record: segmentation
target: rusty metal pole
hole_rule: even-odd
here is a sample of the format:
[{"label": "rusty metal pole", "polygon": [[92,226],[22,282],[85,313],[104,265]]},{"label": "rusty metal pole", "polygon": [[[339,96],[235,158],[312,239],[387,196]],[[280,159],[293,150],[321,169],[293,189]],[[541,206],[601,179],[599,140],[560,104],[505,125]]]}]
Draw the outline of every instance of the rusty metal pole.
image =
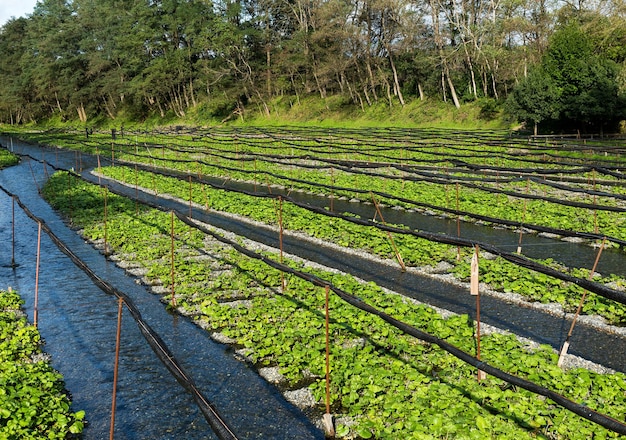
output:
[{"label": "rusty metal pole", "polygon": [[112,399],[111,420],[109,438],[110,440],[114,440],[114,431],[116,408],[116,403],[117,385],[118,379],[119,359],[121,336],[122,310],[123,302],[122,298],[118,298],[118,303],[117,327],[116,334],[116,347],[115,352],[114,371],[113,386]]},{"label": "rusty metal pole", "polygon": [[[564,361],[564,358],[567,353],[570,343],[570,339],[573,333],[574,328],[578,318],[582,310],[583,305],[586,298],[587,290],[585,290],[582,296],[576,311],[569,330],[565,341],[560,352],[558,361],[557,366],[561,367]],[[597,254],[595,261],[588,278],[591,281],[594,275],[603,249],[606,241],[606,237],[604,237],[601,245]]]},{"label": "rusty metal pole", "polygon": [[[392,246],[393,251],[400,266],[402,271],[405,272],[406,270],[406,266],[398,249],[396,245],[392,235],[390,231],[386,231],[388,237]],[[376,210],[376,214],[379,216],[383,225],[387,225],[386,224],[379,206],[372,192],[370,194]]]}]

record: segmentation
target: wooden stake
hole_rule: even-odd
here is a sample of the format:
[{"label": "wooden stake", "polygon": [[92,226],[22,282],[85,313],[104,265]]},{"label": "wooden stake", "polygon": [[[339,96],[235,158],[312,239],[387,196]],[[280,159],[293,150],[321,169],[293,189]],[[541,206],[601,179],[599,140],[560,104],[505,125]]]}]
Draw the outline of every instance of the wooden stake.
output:
[{"label": "wooden stake", "polygon": [[123,308],[122,309],[123,302],[122,298],[118,298],[118,303],[117,327],[116,334],[116,347],[115,351],[114,372],[113,384],[112,401],[111,418],[109,439],[112,440],[114,439],[114,431],[116,408],[116,398],[118,377],[119,361],[121,334],[122,312]]},{"label": "wooden stake", "polygon": [[38,325],[38,304],[39,294],[38,290],[39,278],[40,254],[41,246],[41,222],[38,222],[38,235],[37,244],[36,267],[35,289],[34,310],[34,325],[37,329]]},{"label": "wooden stake", "polygon": [[[570,339],[573,333],[574,328],[577,320],[580,314],[586,297],[587,291],[585,290],[582,296],[573,319],[565,341],[560,352],[558,361],[557,366],[561,368],[568,350],[570,343]],[[603,249],[606,241],[606,237],[604,237],[598,252],[593,266],[588,278],[591,281],[594,275]]]},{"label": "wooden stake", "polygon": [[329,325],[329,292],[330,288],[327,284],[325,287],[325,333],[326,355],[326,408],[326,412],[323,417],[323,422],[325,433],[327,437],[334,437],[335,433],[333,419],[330,409],[330,348]]},{"label": "wooden stake", "polygon": [[[471,266],[470,289],[470,294],[476,296],[476,335],[477,353],[476,358],[480,361],[481,353],[481,329],[480,331],[481,318],[479,280],[479,246],[475,244],[475,251],[472,257]],[[480,381],[486,379],[486,374],[483,370],[478,370],[477,375],[477,380]]]}]

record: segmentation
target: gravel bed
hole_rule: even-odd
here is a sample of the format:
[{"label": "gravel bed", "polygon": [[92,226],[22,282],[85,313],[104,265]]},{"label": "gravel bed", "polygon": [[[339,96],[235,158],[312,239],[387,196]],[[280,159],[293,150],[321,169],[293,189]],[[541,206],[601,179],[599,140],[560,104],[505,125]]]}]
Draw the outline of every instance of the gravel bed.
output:
[{"label": "gravel bed", "polygon": [[[530,308],[535,308],[559,317],[572,317],[573,314],[565,313],[561,304],[545,304],[527,301],[520,295],[495,291],[481,282],[481,295],[490,295],[507,302]],[[283,231],[284,234],[309,243],[313,246],[339,250],[346,252],[364,259],[383,263],[391,267],[397,266],[397,262],[392,259],[382,259],[362,250],[347,248],[294,231]],[[435,278],[439,281],[456,285],[469,289],[469,283],[462,282],[453,275],[447,272],[453,267],[448,263],[442,262],[435,266],[413,267],[406,267],[407,271],[423,276]],[[193,221],[206,227],[257,252],[269,252],[278,253],[277,249],[193,219]],[[578,320],[603,331],[626,337],[626,328],[611,326],[601,317],[595,316],[581,315]],[[567,368],[581,367],[601,373],[609,373],[614,371],[603,366],[572,355],[567,354],[563,364]],[[273,226],[234,214],[220,211],[220,215],[264,229],[279,233],[277,226]],[[303,259],[295,255],[284,253],[284,257],[305,264],[310,267],[334,273],[343,273],[338,270],[320,265]],[[189,205],[189,202],[166,194],[160,194],[148,188],[139,188],[147,193]],[[481,328],[485,333],[494,332],[511,334],[507,331],[481,323]],[[220,337],[213,333],[211,338],[230,345],[229,338]],[[445,317],[455,313],[429,305]],[[530,349],[538,345],[530,340],[518,336]],[[560,238],[566,241],[585,241],[575,237]],[[482,252],[480,258],[493,258],[492,255]],[[193,203],[194,207],[204,209],[204,205]],[[420,304],[419,302],[402,296],[407,300]],[[393,294],[398,294],[387,289],[382,289]],[[124,182],[116,181],[121,184],[128,186]],[[201,321],[195,320],[201,325]]]}]

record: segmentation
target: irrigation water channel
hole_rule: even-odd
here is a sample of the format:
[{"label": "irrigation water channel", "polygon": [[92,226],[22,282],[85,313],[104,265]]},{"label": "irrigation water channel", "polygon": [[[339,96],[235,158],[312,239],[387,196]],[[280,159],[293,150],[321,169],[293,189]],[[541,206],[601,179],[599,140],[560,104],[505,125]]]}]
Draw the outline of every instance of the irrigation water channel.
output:
[{"label": "irrigation water channel", "polygon": [[[33,178],[41,185],[46,176],[42,164],[24,158],[22,164],[0,172],[0,183],[16,194],[105,279],[133,296],[145,317],[181,359],[202,390],[222,410],[240,438],[318,438],[324,436],[273,389],[223,347],[210,341],[206,333],[184,318],[168,314],[156,297],[137,284],[64,225],[39,196]],[[114,299],[102,293],[48,241],[44,240],[39,296],[47,301],[40,306],[40,327],[56,366],[64,375],[76,407],[86,410],[91,423],[85,433],[86,438],[101,438],[108,421],[111,386],[116,305]],[[133,322],[128,318],[123,329],[123,356],[120,371],[118,430],[129,438],[209,438],[209,427],[190,398],[159,363],[143,341]],[[458,313],[474,315],[475,301],[464,288],[383,264],[350,253],[324,247],[286,235],[283,244],[285,252],[347,272],[423,302]],[[565,317],[547,313],[542,309],[486,295],[481,298],[481,318],[484,322],[559,349],[565,339],[571,322]],[[626,373],[626,337],[578,321],[571,340],[569,353]],[[31,312],[34,277],[34,254],[37,232],[33,222],[20,219],[17,261],[20,265],[15,271],[7,267],[7,250],[0,252],[0,279],[21,291]],[[531,257],[552,259],[574,266],[591,268],[597,251],[587,245],[524,234],[523,253]],[[213,212],[193,209],[193,218],[271,246],[278,246],[277,232]],[[407,223],[422,230],[456,235],[456,222],[430,216],[385,209],[382,214],[388,223]],[[13,150],[67,169],[78,166],[76,153],[43,148],[1,137],[0,142]],[[509,250],[517,248],[518,233],[463,222],[461,236],[498,245]],[[103,179],[111,189],[185,213],[189,212],[189,204],[166,199]],[[626,257],[620,251],[604,250],[597,271],[624,275]],[[334,209],[372,217],[374,207],[335,199]],[[97,183],[98,178],[88,172],[96,166],[96,159],[83,154],[80,159],[84,177]],[[0,243],[9,243],[10,218],[0,215]],[[291,196],[316,205],[329,203],[326,198],[293,192]],[[10,199],[0,196],[0,213],[10,212]]]},{"label": "irrigation water channel", "polygon": [[[300,410],[285,400],[281,393],[245,364],[237,360],[228,348],[211,340],[206,332],[186,318],[168,313],[156,295],[150,293],[67,227],[41,198],[33,177],[40,186],[45,179],[44,166],[24,157],[20,165],[0,171],[0,185],[13,193],[63,241],[102,278],[131,297],[145,320],[162,338],[193,379],[196,385],[217,408],[240,439],[323,439],[324,435]],[[117,299],[104,293],[56,247],[46,235],[42,233],[39,285],[39,329],[46,343],[43,349],[52,356],[52,365],[64,375],[66,386],[72,396],[74,410],[85,409],[88,422],[83,438],[97,440],[109,437],[117,313]],[[116,418],[116,439],[212,439],[216,437],[192,398],[174,379],[148,346],[133,319],[126,313],[123,317]],[[25,309],[32,321],[36,273],[37,225],[15,205],[16,229],[15,269],[11,268],[12,246],[12,198],[0,193],[0,286],[16,288],[26,301]]]}]

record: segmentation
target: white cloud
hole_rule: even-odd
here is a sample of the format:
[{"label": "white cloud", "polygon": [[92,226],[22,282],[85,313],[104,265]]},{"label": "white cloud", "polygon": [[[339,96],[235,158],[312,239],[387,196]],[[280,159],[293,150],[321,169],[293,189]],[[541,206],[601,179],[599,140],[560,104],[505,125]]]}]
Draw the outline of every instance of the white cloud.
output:
[{"label": "white cloud", "polygon": [[3,26],[10,18],[15,17],[15,18],[27,15],[32,13],[37,2],[37,0],[0,0],[0,26]]}]

